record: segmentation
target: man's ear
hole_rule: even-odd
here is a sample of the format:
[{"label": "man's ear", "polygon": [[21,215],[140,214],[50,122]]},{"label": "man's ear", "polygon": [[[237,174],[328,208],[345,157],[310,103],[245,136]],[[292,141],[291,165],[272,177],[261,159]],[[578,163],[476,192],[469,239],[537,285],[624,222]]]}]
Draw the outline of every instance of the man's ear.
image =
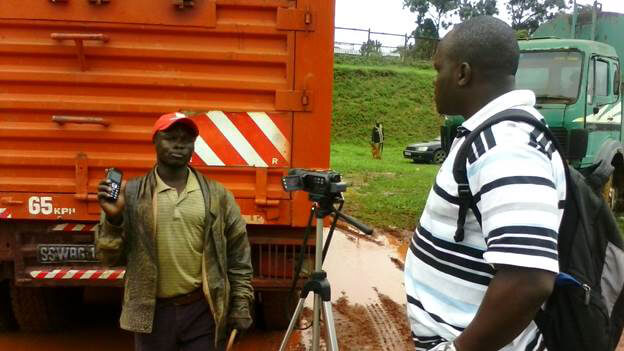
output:
[{"label": "man's ear", "polygon": [[458,78],[457,82],[458,86],[463,87],[468,86],[471,81],[472,77],[472,69],[469,63],[465,62],[464,62],[460,64],[458,71]]}]

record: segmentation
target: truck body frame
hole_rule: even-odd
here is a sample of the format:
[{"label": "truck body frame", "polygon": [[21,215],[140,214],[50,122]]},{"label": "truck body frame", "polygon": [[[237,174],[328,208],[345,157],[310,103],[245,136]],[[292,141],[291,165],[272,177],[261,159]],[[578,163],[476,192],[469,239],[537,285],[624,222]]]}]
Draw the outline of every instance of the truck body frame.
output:
[{"label": "truck body frame", "polygon": [[[203,174],[224,184],[234,195],[248,224],[254,270],[253,285],[260,291],[283,291],[290,287],[294,260],[301,250],[301,237],[311,208],[306,194],[283,192],[280,179],[291,168],[328,168],[332,101],[334,0],[275,0],[117,1],[35,1],[26,6],[19,0],[0,1],[0,156],[0,278],[11,279],[16,287],[122,286],[125,267],[104,267],[89,256],[89,245],[93,245],[93,232],[100,215],[95,189],[108,167],[121,168],[126,180],[146,173],[155,165],[155,152],[150,138],[151,126],[161,114],[178,111],[192,115],[201,129],[191,164]],[[44,247],[46,256],[54,257],[51,263],[41,263]]]}]

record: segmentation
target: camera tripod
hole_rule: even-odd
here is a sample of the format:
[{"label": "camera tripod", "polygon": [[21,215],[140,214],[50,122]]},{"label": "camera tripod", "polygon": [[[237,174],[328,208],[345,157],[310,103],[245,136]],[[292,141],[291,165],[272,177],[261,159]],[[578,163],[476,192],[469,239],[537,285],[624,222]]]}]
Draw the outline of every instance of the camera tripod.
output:
[{"label": "camera tripod", "polygon": [[[311,274],[308,280],[305,284],[300,294],[300,298],[279,349],[281,351],[286,351],[286,347],[303,310],[306,299],[310,292],[314,292],[313,309],[313,351],[318,351],[320,346],[320,335],[321,331],[320,322],[320,316],[322,311],[325,324],[328,343],[331,351],[339,351],[331,303],[331,289],[326,272],[322,270],[322,266],[324,258],[327,252],[336,223],[339,218],[353,225],[368,235],[372,234],[372,229],[360,223],[353,218],[342,213],[332,205],[336,199],[314,198],[311,193],[310,198],[314,202],[314,206],[311,211],[308,227],[311,223],[312,216],[316,216],[316,237],[315,260],[315,270]],[[324,217],[333,213],[335,216],[334,221],[328,234],[327,241],[323,249],[323,227]]]}]

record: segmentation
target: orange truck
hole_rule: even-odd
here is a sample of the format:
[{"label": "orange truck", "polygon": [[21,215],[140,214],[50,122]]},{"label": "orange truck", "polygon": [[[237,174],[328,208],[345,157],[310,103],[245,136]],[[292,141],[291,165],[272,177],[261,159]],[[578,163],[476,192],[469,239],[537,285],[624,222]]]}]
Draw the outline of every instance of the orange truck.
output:
[{"label": "orange truck", "polygon": [[[224,184],[235,196],[248,225],[259,311],[271,327],[287,319],[275,310],[282,305],[292,279],[294,262],[302,247],[302,236],[311,207],[305,192],[287,193],[281,188],[281,178],[292,168],[328,168],[332,101],[334,0],[29,0],[1,0],[0,9],[0,279],[4,287],[0,297],[10,294],[10,299],[0,299],[0,328],[6,324],[11,304],[15,318],[22,330],[46,330],[62,319],[64,304],[75,302],[86,288],[123,286],[124,267],[104,267],[94,256],[94,228],[101,212],[96,198],[96,186],[110,166],[122,169],[126,179],[145,174],[155,163],[154,148],[150,139],[150,129],[158,115],[176,110],[191,113],[201,128],[192,163],[201,173]],[[306,251],[309,260],[314,252],[312,248]]]}]

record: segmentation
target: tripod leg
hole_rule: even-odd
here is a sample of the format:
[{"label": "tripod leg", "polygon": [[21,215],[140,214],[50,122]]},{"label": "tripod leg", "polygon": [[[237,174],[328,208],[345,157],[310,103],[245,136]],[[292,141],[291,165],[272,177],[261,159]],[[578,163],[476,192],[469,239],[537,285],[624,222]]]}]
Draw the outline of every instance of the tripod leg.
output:
[{"label": "tripod leg", "polygon": [[324,316],[327,335],[328,340],[328,344],[331,345],[331,351],[339,351],[336,332],[331,303],[330,301],[323,301],[323,314]]},{"label": "tripod leg", "polygon": [[294,330],[294,328],[303,309],[305,302],[305,298],[301,298],[298,303],[292,318],[290,322],[286,333],[282,341],[281,345],[279,349],[281,351],[285,351],[289,340]]},{"label": "tripod leg", "polygon": [[322,301],[321,300],[321,296],[315,293],[314,297],[314,301],[313,310],[314,314],[313,325],[313,351],[320,351],[320,314],[322,306],[321,305]]}]

